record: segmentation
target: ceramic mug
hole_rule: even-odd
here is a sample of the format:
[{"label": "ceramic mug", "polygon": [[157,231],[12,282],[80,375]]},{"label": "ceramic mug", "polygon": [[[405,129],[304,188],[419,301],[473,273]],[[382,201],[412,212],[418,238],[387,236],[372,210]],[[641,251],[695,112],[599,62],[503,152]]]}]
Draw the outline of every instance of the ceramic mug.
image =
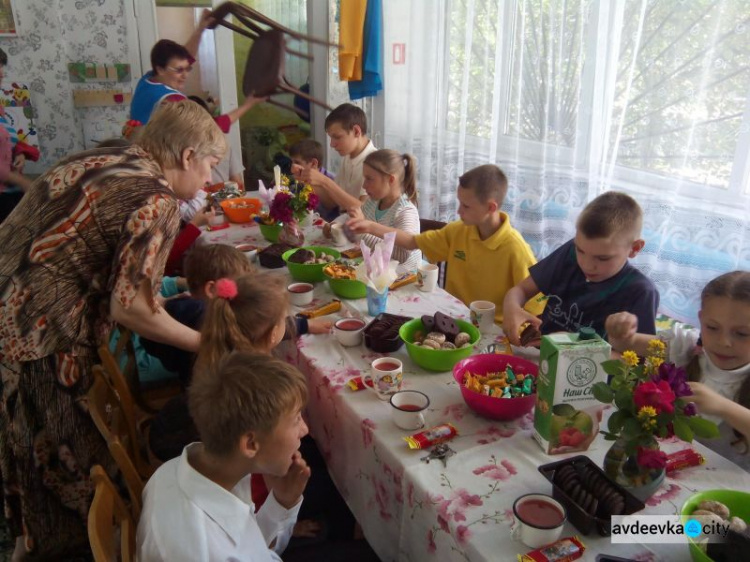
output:
[{"label": "ceramic mug", "polygon": [[427,292],[433,292],[437,286],[439,273],[439,269],[437,265],[433,264],[423,264],[418,268],[417,277],[417,286],[420,291]]},{"label": "ceramic mug", "polygon": [[424,393],[413,390],[403,390],[395,393],[390,397],[390,403],[392,407],[392,419],[397,426],[403,429],[411,431],[425,427],[425,421],[423,413],[430,404],[430,400]]},{"label": "ceramic mug", "polygon": [[557,541],[561,535],[567,516],[567,512],[564,506],[547,494],[527,494],[518,498],[513,505],[513,512],[516,520],[516,524],[513,529],[511,535],[514,540],[519,540],[529,548],[535,549]]},{"label": "ceramic mug", "polygon": [[287,288],[290,303],[294,306],[305,306],[310,304],[313,299],[314,286],[309,283],[292,283]]},{"label": "ceramic mug", "polygon": [[388,357],[383,357],[373,361],[371,365],[371,373],[364,376],[366,387],[375,392],[380,400],[389,400],[390,397],[401,389],[402,382],[403,378],[402,373],[402,363],[399,359]]},{"label": "ceramic mug", "polygon": [[477,300],[470,303],[470,313],[472,324],[476,327],[483,333],[491,329],[494,324],[496,305],[490,301]]},{"label": "ceramic mug", "polygon": [[334,336],[339,343],[345,347],[350,347],[362,344],[363,332],[366,324],[363,320],[355,318],[344,318],[334,322]]}]

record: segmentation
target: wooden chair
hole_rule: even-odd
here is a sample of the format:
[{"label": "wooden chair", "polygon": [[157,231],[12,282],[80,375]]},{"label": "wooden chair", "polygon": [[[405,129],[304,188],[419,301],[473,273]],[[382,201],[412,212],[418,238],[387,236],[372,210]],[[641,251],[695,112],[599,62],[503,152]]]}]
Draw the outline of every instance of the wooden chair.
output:
[{"label": "wooden chair", "polygon": [[97,428],[106,441],[110,452],[122,474],[129,493],[133,519],[137,520],[141,512],[144,481],[153,473],[154,467],[146,461],[141,450],[141,441],[136,427],[128,419],[121,399],[114,387],[110,385],[101,366],[97,365],[93,368],[93,383],[88,393],[89,412]]},{"label": "wooden chair", "polygon": [[[432,230],[438,230],[443,228],[447,223],[440,221],[429,219],[424,219],[420,218],[420,233]],[[439,272],[438,285],[443,289],[447,280],[447,262],[438,262]]]},{"label": "wooden chair", "polygon": [[[312,42],[330,46],[338,46],[325,40],[302,34],[283,26],[252,8],[236,2],[225,2],[216,8],[212,14],[216,21],[211,27],[220,25],[253,39],[253,44],[248,54],[243,81],[243,91],[246,96],[265,97],[286,93],[290,93],[305,98],[311,102],[331,110],[330,106],[293,86],[285,76],[285,60],[287,54],[312,60],[310,55],[304,52],[288,49],[286,45],[286,35],[298,40]],[[297,108],[269,99],[269,103],[300,113]],[[225,21],[224,19],[229,14],[233,15],[239,23],[243,24],[247,29]],[[266,29],[259,24],[270,27]]]},{"label": "wooden chair", "polygon": [[[113,562],[117,560],[124,562],[131,562],[135,560],[136,542],[136,522],[101,465],[94,465],[91,470],[91,478],[95,485],[95,494],[89,511],[87,524],[89,540],[95,562]],[[119,549],[117,544],[119,531]]]}]

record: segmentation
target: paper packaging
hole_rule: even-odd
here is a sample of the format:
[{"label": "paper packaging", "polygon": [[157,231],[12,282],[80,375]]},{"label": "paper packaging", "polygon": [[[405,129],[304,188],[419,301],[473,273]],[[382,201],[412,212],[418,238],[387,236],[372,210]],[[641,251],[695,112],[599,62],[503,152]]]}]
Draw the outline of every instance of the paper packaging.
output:
[{"label": "paper packaging", "polygon": [[537,381],[537,400],[534,419],[534,437],[548,454],[556,454],[587,450],[595,440],[598,430],[597,413],[602,407],[593,395],[592,388],[595,383],[608,380],[601,364],[610,358],[611,347],[590,328],[582,328],[580,333],[559,333],[542,336],[540,354],[539,373]]}]

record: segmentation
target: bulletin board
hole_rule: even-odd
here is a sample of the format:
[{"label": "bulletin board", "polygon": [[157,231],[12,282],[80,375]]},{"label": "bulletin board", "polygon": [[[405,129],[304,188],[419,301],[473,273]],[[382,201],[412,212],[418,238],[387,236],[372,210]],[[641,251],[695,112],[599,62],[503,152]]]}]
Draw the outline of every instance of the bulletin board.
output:
[{"label": "bulletin board", "polygon": [[13,5],[13,0],[0,0],[0,36],[17,36],[17,28]]},{"label": "bulletin board", "polygon": [[0,87],[0,104],[4,108],[7,120],[10,126],[16,129],[19,141],[22,141],[39,149],[38,133],[34,121],[30,93],[29,89],[27,85],[19,82],[13,82]]}]

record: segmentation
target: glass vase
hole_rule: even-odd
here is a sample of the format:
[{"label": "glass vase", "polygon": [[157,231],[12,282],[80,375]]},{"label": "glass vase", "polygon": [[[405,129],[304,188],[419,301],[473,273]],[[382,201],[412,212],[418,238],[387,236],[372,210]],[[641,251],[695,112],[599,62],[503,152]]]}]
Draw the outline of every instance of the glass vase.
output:
[{"label": "glass vase", "polygon": [[299,247],[304,245],[305,237],[301,227],[295,219],[284,223],[283,227],[279,235],[279,241],[290,245]]},{"label": "glass vase", "polygon": [[637,462],[636,454],[628,455],[625,446],[626,442],[620,437],[611,446],[605,455],[602,468],[608,477],[631,492],[634,496],[644,502],[656,492],[665,478],[665,468],[653,469],[641,467]]}]

